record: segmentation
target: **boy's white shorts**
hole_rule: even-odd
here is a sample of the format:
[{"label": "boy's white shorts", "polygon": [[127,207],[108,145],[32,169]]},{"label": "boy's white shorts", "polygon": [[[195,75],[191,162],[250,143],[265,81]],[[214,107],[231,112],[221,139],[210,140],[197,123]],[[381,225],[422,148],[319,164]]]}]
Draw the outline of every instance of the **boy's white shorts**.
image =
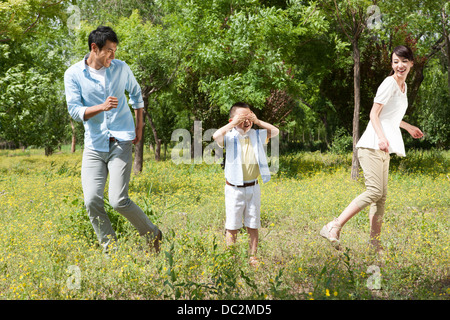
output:
[{"label": "boy's white shorts", "polygon": [[244,225],[249,228],[258,229],[261,227],[260,219],[261,193],[259,184],[247,187],[238,187],[227,185],[225,185],[225,196],[226,218],[225,228],[229,230],[239,230],[243,225],[242,221],[244,220]]}]

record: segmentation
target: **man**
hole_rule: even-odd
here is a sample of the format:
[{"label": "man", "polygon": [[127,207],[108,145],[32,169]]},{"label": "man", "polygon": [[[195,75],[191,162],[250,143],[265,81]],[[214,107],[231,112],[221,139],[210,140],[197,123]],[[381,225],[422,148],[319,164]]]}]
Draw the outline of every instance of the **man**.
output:
[{"label": "man", "polygon": [[[143,120],[143,103],[141,90],[130,68],[125,62],[114,59],[118,43],[117,36],[111,28],[101,26],[91,32],[88,41],[90,51],[83,59],[66,70],[64,78],[66,98],[70,115],[74,120],[83,122],[85,130],[85,147],[83,155],[81,176],[85,205],[94,229],[100,243],[107,252],[117,239],[104,207],[103,195],[108,173],[110,177],[109,186],[109,201],[113,208],[129,220],[142,236],[146,236],[151,245],[158,253],[162,236],[161,231],[153,224],[145,214],[128,196],[128,188],[132,166],[132,143],[136,143],[142,138]],[[135,111],[136,127],[125,94],[126,90],[129,95],[129,102]]]}]

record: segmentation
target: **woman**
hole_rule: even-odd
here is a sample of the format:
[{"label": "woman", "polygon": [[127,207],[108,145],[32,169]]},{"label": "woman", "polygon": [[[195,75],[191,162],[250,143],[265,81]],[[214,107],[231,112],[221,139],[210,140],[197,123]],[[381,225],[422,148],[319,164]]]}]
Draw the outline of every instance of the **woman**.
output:
[{"label": "woman", "polygon": [[400,128],[407,130],[413,138],[422,138],[423,134],[420,129],[407,123],[402,120],[408,106],[406,78],[413,64],[413,54],[410,48],[403,46],[397,46],[391,54],[392,70],[390,74],[381,84],[378,88],[370,114],[370,120],[364,133],[356,145],[360,164],[364,172],[366,191],[352,201],[339,217],[330,222],[321,229],[320,235],[329,240],[335,248],[339,250],[339,241],[340,231],[350,218],[369,205],[370,209],[369,215],[370,223],[370,243],[377,252],[381,252],[380,237],[381,228],[387,191],[388,176],[390,153],[394,153],[400,156],[405,156],[405,150]]}]

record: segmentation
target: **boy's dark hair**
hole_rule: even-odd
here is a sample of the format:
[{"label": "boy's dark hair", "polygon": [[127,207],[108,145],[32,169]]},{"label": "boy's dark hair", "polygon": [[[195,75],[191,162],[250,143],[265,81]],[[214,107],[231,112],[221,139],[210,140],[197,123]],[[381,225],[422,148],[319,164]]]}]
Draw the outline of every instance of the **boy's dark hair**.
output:
[{"label": "boy's dark hair", "polygon": [[233,105],[230,109],[229,114],[229,118],[231,119],[234,115],[237,108],[244,108],[251,109],[249,105],[243,102],[238,102],[234,104]]},{"label": "boy's dark hair", "polygon": [[108,40],[117,44],[119,43],[116,33],[112,30],[112,28],[105,26],[99,26],[99,27],[91,32],[88,37],[89,51],[91,51],[91,47],[92,43],[95,43],[99,49],[100,51],[106,43],[107,39]]}]

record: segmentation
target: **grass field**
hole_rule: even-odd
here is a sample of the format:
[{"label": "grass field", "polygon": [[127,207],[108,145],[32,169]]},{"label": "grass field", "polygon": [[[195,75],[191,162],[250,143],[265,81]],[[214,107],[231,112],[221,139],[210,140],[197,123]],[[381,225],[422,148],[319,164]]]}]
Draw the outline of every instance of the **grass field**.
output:
[{"label": "grass field", "polygon": [[100,249],[84,208],[80,178],[81,150],[74,154],[64,151],[46,158],[41,150],[24,151],[0,151],[0,299],[293,299],[297,300],[320,299],[402,299],[447,300],[450,295],[449,249],[450,177],[448,171],[450,160],[450,151],[411,151],[405,159],[392,157],[388,197],[382,235],[385,254],[379,257],[370,252],[367,243],[369,231],[368,208],[356,216],[344,227],[341,235],[342,253],[335,250],[317,234],[323,225],[341,212],[348,203],[364,189],[363,179],[351,181],[349,168],[351,157],[319,153],[299,153],[280,157],[280,170],[269,183],[262,185],[262,223],[258,255],[262,263],[255,269],[248,264],[248,235],[242,229],[235,248],[226,249],[224,239],[224,178],[220,165],[175,165],[169,160],[156,163],[148,150],[142,174],[131,177],[130,196],[165,233],[161,254],[148,253],[145,243],[127,221],[105,204],[119,237],[118,250],[107,256]]}]

